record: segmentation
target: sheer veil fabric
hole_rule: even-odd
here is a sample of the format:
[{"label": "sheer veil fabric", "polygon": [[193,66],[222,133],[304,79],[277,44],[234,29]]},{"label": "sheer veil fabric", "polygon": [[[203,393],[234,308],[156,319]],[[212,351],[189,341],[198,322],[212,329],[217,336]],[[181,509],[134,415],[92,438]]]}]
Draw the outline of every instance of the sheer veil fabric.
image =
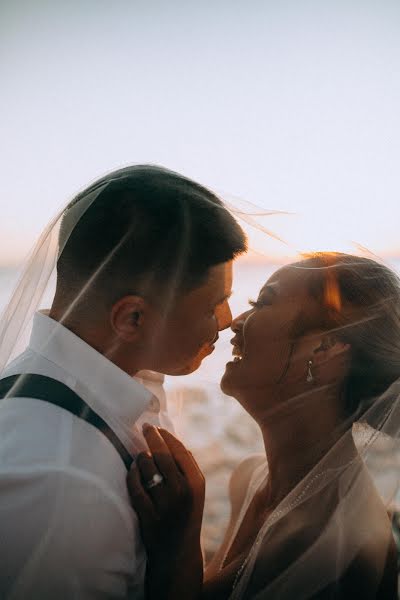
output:
[{"label": "sheer veil fabric", "polygon": [[[349,425],[336,434],[335,442],[269,515],[260,529],[253,546],[237,573],[231,598],[298,599],[311,598],[335,583],[346,571],[351,562],[366,548],[370,551],[370,562],[375,567],[368,585],[377,589],[385,566],[381,561],[382,553],[376,545],[387,543],[389,531],[376,531],[374,516],[380,512],[379,495],[388,510],[396,501],[399,486],[400,466],[399,440],[400,436],[400,381],[396,381],[382,396],[376,399],[353,426]],[[21,278],[2,315],[0,323],[0,373],[23,348],[23,341],[29,333],[34,313],[42,306],[43,297],[50,302],[57,260],[80,218],[107,186],[129,174],[129,167],[101,179],[80,194],[50,222],[40,237],[28,261]],[[225,195],[221,198],[249,236],[249,246],[262,253],[264,239],[266,248],[274,237],[279,244],[281,240],[270,228],[269,217],[275,212],[263,210],[249,203]],[[256,470],[251,481],[245,507],[269,472],[265,465]],[[291,547],[291,536],[301,525],[306,531],[301,546]],[[283,570],[274,571],[273,555],[275,551],[288,557]],[[314,522],[310,528],[304,520],[306,514],[312,514]],[[185,387],[184,377],[174,385]],[[221,356],[221,375],[224,369],[224,356]],[[379,469],[376,468],[376,456],[379,455]],[[353,438],[359,451],[354,453]],[[213,385],[218,386],[218,381],[209,381]]]},{"label": "sheer veil fabric", "polygon": [[[346,433],[301,481],[294,488],[266,519],[250,552],[239,569],[230,598],[279,599],[289,600],[295,598],[304,600],[316,597],[323,592],[329,591],[332,595],[327,597],[342,597],[337,583],[343,577],[350,566],[363,552],[368,551],[370,577],[368,581],[360,579],[359,588],[360,597],[374,598],[379,597],[379,590],[386,566],[382,557],[386,557],[391,540],[389,520],[384,528],[385,516],[381,510],[380,499],[388,509],[394,505],[399,483],[398,443],[382,432],[378,433],[365,423],[355,435],[358,440],[358,455],[351,450],[351,432]],[[241,515],[260,486],[268,476],[267,465],[262,466],[255,471]],[[368,461],[377,450],[380,455],[380,463],[386,466],[384,474],[368,470]],[[293,548],[291,535],[295,536],[301,527],[304,531],[299,546]],[[280,570],[274,571],[275,555],[282,557]],[[389,420],[400,418],[397,405]],[[400,388],[396,382],[391,391],[397,398]],[[384,428],[384,417],[379,424]]]},{"label": "sheer veil fabric", "polygon": [[[54,282],[56,263],[64,248],[74,227],[85,212],[110,182],[106,182],[94,187],[68,210],[68,221],[63,221],[66,209],[64,208],[49,224],[45,229],[34,247],[19,281],[12,295],[1,316],[0,323],[0,376],[9,362],[23,349],[23,343],[27,341],[32,324],[33,316],[40,306],[43,298],[47,296],[47,301],[51,301],[51,287]],[[61,233],[61,226],[62,221],[64,227]]]},{"label": "sheer veil fabric", "polygon": [[[51,302],[54,292],[56,264],[74,228],[80,219],[106,188],[115,182],[129,177],[131,167],[127,167],[103,177],[74,197],[50,222],[40,236],[28,259],[21,276],[13,292],[0,317],[0,375],[12,358],[19,353],[28,339],[33,317],[44,299],[47,305]],[[230,197],[225,204],[247,232],[250,242],[262,233],[264,238],[277,237],[274,233],[266,228],[265,223],[269,216],[280,213],[280,211],[263,210],[243,200]],[[250,245],[259,253],[263,253],[262,238],[258,237],[257,241]],[[88,288],[94,281],[87,281]],[[82,288],[81,295],[86,291]],[[100,268],[106,268],[106,263]]]}]

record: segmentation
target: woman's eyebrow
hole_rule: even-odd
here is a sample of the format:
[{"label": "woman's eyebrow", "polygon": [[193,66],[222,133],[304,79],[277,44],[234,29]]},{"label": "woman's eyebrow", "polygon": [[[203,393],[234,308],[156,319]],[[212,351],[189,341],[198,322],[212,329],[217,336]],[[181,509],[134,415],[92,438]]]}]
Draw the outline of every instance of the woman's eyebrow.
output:
[{"label": "woman's eyebrow", "polygon": [[270,296],[275,297],[279,294],[278,293],[279,286],[277,282],[274,283],[266,284],[262,289],[260,293],[261,297],[263,294],[267,294]]}]

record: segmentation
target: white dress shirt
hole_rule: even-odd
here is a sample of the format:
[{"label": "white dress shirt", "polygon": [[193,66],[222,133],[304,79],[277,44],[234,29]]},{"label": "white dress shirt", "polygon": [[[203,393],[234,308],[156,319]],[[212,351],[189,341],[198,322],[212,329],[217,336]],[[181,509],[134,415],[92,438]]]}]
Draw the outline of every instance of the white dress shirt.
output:
[{"label": "white dress shirt", "polygon": [[[54,599],[143,598],[146,557],[140,536],[137,518],[130,505],[126,484],[126,468],[115,448],[104,435],[93,426],[63,409],[38,399],[9,397],[0,401],[0,599]],[[169,426],[160,377],[152,373],[146,390],[146,374],[141,378],[132,378],[70,331],[43,313],[36,313],[30,342],[26,351],[9,366],[3,376],[29,372],[48,376],[65,384],[77,393],[114,431],[126,448],[133,454],[144,447],[140,426],[144,421]]]}]

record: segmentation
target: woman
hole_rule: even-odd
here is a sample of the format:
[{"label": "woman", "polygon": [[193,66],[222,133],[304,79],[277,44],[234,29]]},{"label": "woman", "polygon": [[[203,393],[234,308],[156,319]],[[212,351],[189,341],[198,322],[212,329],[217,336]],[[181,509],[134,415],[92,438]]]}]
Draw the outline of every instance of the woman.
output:
[{"label": "woman", "polygon": [[[394,273],[374,260],[346,255],[321,253],[277,271],[263,287],[256,302],[232,323],[234,360],[228,363],[220,385],[224,392],[236,398],[260,426],[266,455],[247,458],[237,469],[230,482],[231,518],[222,546],[208,566],[203,580],[199,536],[204,497],[204,481],[191,455],[169,433],[149,427],[144,431],[151,453],[139,457],[128,482],[134,508],[139,516],[144,542],[148,552],[147,589],[149,598],[304,598],[372,598],[389,599],[397,597],[397,570],[396,551],[387,512],[364,463],[379,430],[397,436],[399,419],[395,390],[385,393],[400,376],[400,284]],[[368,422],[361,430],[363,437],[357,447],[352,430],[354,421]]]}]

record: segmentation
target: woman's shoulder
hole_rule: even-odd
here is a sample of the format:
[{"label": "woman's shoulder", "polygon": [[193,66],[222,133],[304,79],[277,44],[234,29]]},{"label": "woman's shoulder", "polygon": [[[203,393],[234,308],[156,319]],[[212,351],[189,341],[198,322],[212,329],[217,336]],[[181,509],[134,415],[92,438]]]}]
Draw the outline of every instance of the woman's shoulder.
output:
[{"label": "woman's shoulder", "polygon": [[287,585],[303,575],[301,569],[310,571],[307,577],[311,586],[315,583],[314,578],[321,582],[323,589],[311,597],[316,600],[327,600],[333,597],[339,597],[343,600],[358,598],[381,600],[397,600],[397,550],[391,533],[390,522],[384,511],[374,509],[356,517],[343,520],[335,511],[324,511],[324,497],[316,499],[316,503],[305,504],[294,509],[276,524],[268,537],[268,544],[259,554],[265,557],[255,565],[252,580],[252,593],[256,594],[284,576]]},{"label": "woman's shoulder", "polygon": [[206,579],[211,582],[217,575],[221,567],[232,540],[232,536],[237,526],[243,504],[248,494],[249,486],[255,484],[258,479],[256,470],[263,467],[262,472],[265,473],[266,461],[265,455],[261,454],[256,454],[248,457],[240,462],[234,470],[231,477],[229,487],[229,492],[231,504],[231,512],[230,519],[223,542],[207,567],[206,574]]},{"label": "woman's shoulder", "polygon": [[341,548],[341,559],[344,564],[348,561],[347,567],[340,578],[334,585],[340,586],[344,598],[350,598],[357,597],[393,600],[397,599],[397,549],[392,533],[391,523],[387,510],[366,469],[359,471],[358,484],[349,496],[348,501],[343,502],[343,508],[333,515],[330,539],[334,548]]},{"label": "woman's shoulder", "polygon": [[[397,551],[393,538],[390,538],[383,547],[379,540],[376,548],[373,544],[366,545],[353,560],[343,575],[336,583],[336,587],[339,587],[344,598],[351,598],[360,597],[373,600],[397,600],[398,593]],[[326,597],[322,595],[321,600]]]}]

